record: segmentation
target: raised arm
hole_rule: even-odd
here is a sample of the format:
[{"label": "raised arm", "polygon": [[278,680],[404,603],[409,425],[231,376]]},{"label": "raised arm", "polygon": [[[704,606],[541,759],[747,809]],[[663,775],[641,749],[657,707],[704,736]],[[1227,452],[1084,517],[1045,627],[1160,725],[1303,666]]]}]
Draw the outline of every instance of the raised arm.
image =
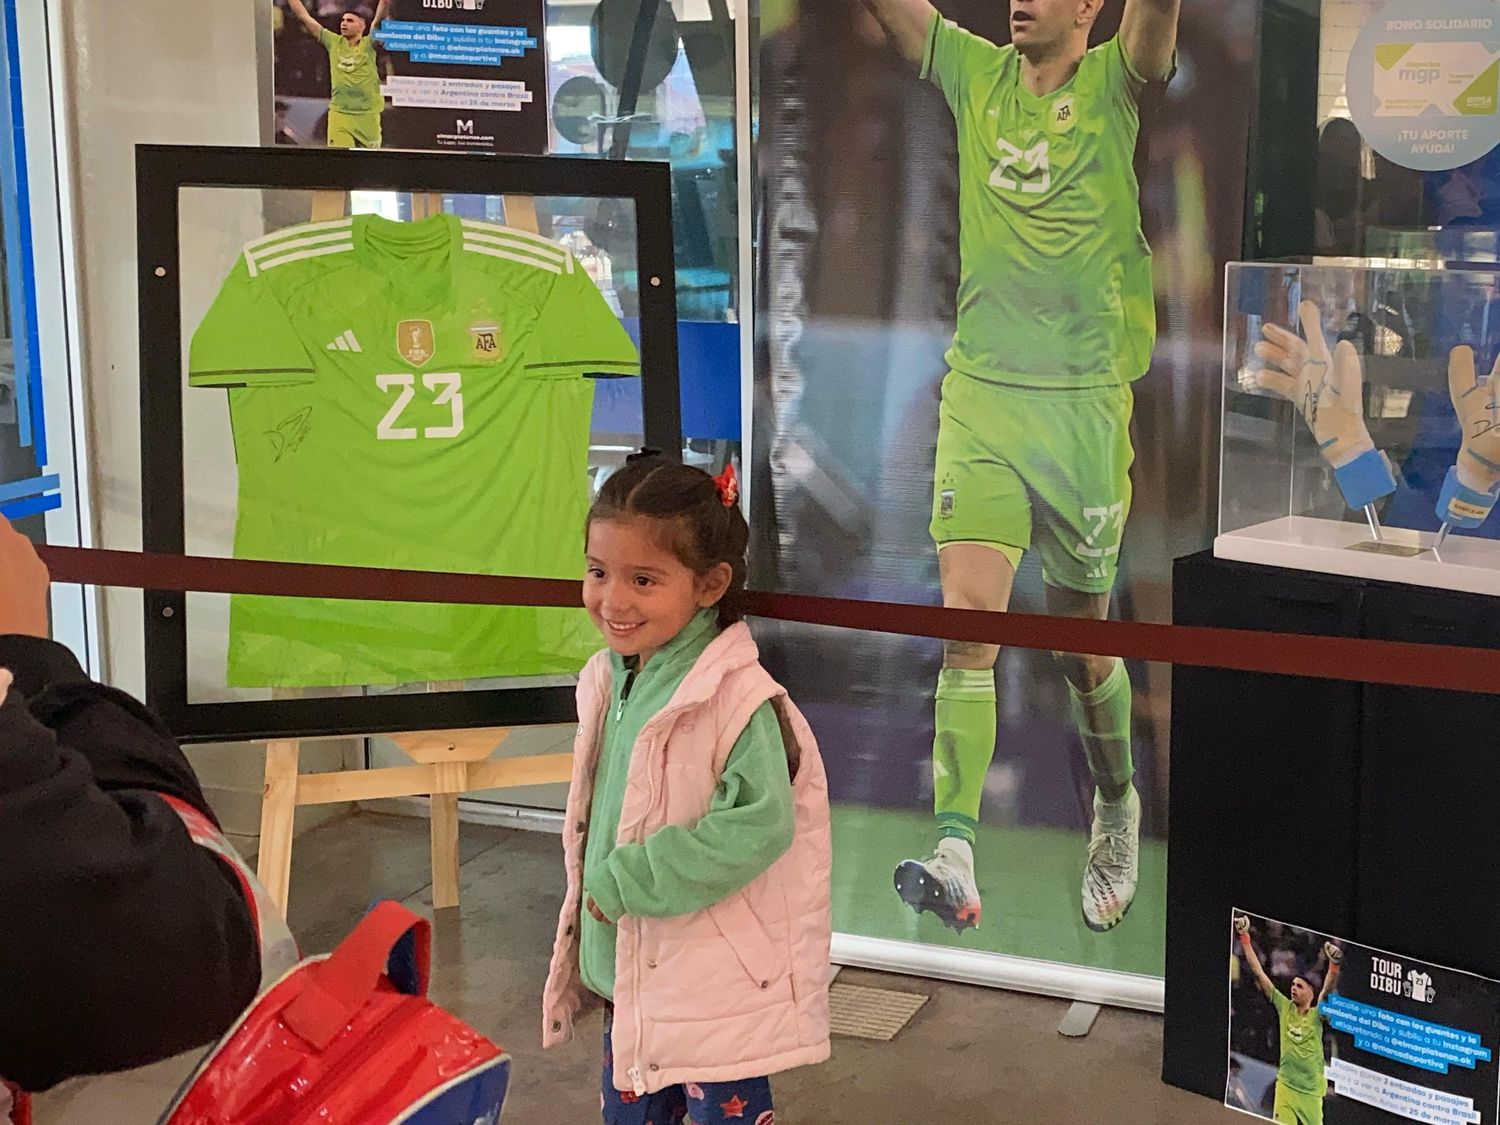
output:
[{"label": "raised arm", "polygon": [[1343,953],[1340,947],[1331,941],[1324,944],[1324,953],[1328,960],[1328,967],[1318,999],[1318,1003],[1320,1007],[1336,987],[1336,979],[1341,969]]},{"label": "raised arm", "polygon": [[388,13],[389,5],[389,0],[379,0],[369,28],[367,34],[373,34],[376,28]]},{"label": "raised arm", "polygon": [[309,13],[302,0],[287,0],[288,6],[292,13],[303,26],[309,34],[315,38],[320,38],[323,30],[322,25]]},{"label": "raised arm", "polygon": [[1250,938],[1250,923],[1248,917],[1241,915],[1234,919],[1235,930],[1239,937],[1245,957],[1263,993],[1270,997],[1274,992],[1274,986],[1263,968]]},{"label": "raised arm", "polygon": [[864,0],[865,5],[880,24],[900,54],[914,65],[921,66],[926,48],[927,38],[936,10],[930,0]]},{"label": "raised arm", "polygon": [[1127,57],[1140,76],[1148,81],[1157,81],[1167,78],[1171,71],[1176,49],[1177,29],[1181,0],[1126,0],[1119,36]]}]

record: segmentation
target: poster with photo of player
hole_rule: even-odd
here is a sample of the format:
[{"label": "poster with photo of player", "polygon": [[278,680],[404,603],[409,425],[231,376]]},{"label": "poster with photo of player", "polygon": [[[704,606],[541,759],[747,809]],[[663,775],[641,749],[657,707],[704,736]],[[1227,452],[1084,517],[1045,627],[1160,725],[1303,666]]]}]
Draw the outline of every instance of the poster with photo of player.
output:
[{"label": "poster with photo of player", "polygon": [[549,142],[543,0],[274,0],[274,143],[372,149],[381,148],[543,154]]},{"label": "poster with photo of player", "polygon": [[[1222,263],[1240,256],[1257,5],[1251,0],[1065,0],[784,2],[762,6],[758,175],[763,204],[751,495],[757,584],[795,593],[1084,617],[1169,621],[1170,560],[1209,544],[1216,506]],[[1015,651],[765,624],[761,646],[778,679],[794,685],[825,749],[836,805],[836,926],[844,934],[903,943],[898,954],[918,970],[952,952],[999,954],[1118,974],[1100,992],[1114,996],[1163,971],[1168,670],[1105,658]]]},{"label": "poster with photo of player", "polygon": [[1245,1114],[1290,1125],[1385,1125],[1403,1120],[1439,1125],[1491,1125],[1500,1111],[1500,1074],[1494,1052],[1500,1044],[1500,982],[1438,966],[1235,909],[1230,920],[1228,1071],[1224,1104]]}]

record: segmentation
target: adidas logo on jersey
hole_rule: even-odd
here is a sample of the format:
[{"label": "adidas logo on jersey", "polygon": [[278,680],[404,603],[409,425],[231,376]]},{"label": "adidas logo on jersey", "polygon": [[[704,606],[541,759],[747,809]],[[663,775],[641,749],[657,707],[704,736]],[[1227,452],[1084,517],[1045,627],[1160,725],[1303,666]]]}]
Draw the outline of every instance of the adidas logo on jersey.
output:
[{"label": "adidas logo on jersey", "polygon": [[362,348],[351,329],[346,331],[333,341],[326,345],[326,350],[362,353]]}]

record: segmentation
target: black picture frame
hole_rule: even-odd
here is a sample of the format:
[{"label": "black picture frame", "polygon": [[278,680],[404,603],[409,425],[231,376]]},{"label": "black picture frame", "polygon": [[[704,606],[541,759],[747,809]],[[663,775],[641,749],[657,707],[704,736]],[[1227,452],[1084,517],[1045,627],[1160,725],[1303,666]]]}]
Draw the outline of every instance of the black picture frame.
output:
[{"label": "black picture frame", "polygon": [[[185,551],[185,494],[179,203],[183,188],[213,188],[415,192],[629,199],[635,204],[640,294],[642,389],[645,444],[677,457],[682,449],[670,169],[666,163],[555,157],[276,148],[141,145],[136,148],[143,547],[148,552],[179,554]],[[188,696],[188,625],[185,593],[147,590],[143,603],[147,702],[181,742],[246,741],[424,730],[569,723],[577,720],[572,690],[568,687],[510,688],[403,694],[192,703]]]}]

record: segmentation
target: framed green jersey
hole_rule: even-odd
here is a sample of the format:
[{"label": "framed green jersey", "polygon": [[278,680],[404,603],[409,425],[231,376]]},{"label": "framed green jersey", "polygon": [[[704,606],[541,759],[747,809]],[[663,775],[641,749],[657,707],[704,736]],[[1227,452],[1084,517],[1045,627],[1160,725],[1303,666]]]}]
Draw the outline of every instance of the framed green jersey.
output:
[{"label": "framed green jersey", "polygon": [[[636,445],[682,451],[671,172],[664,162],[290,147],[140,146],[136,146],[142,549],[182,566],[142,599],[146,700],[180,742],[224,742],[574,722],[573,673],[600,642],[581,612],[583,524],[593,473]],[[539,607],[508,607],[442,602],[442,579],[407,584],[396,567],[539,578],[516,596]],[[638,397],[640,413],[612,432],[593,403],[601,377],[611,380],[611,400]],[[297,570],[266,573],[260,559],[316,568],[344,563],[374,570],[301,585]],[[338,217],[321,209],[333,195],[361,214]],[[605,232],[592,220],[604,202],[617,220]],[[502,213],[525,230],[496,225]],[[406,588],[417,601],[391,603]]]},{"label": "framed green jersey", "polygon": [[1089,51],[1071,80],[1049,96],[1034,95],[1022,81],[1020,57],[1013,46],[1000,47],[935,16],[930,29],[921,73],[941,89],[957,121],[961,266],[955,338],[946,358],[951,368],[967,375],[1020,386],[1075,388],[1129,383],[1143,375],[1149,365],[1156,333],[1151,252],[1142,229],[1137,178],[1133,163],[1140,126],[1138,98],[1146,86],[1115,37]]},{"label": "framed green jersey", "polygon": [[[636,376],[641,368],[635,346],[599,290],[570,252],[534,233],[440,214],[414,223],[368,215],[294,226],[247,243],[191,340],[187,378],[193,388],[227,388],[238,475],[234,557],[419,570],[572,578],[580,574],[583,524],[590,497],[587,471],[594,376]],[[230,601],[229,687],[369,685],[573,673],[600,643],[582,610],[343,601],[238,595]]]}]

